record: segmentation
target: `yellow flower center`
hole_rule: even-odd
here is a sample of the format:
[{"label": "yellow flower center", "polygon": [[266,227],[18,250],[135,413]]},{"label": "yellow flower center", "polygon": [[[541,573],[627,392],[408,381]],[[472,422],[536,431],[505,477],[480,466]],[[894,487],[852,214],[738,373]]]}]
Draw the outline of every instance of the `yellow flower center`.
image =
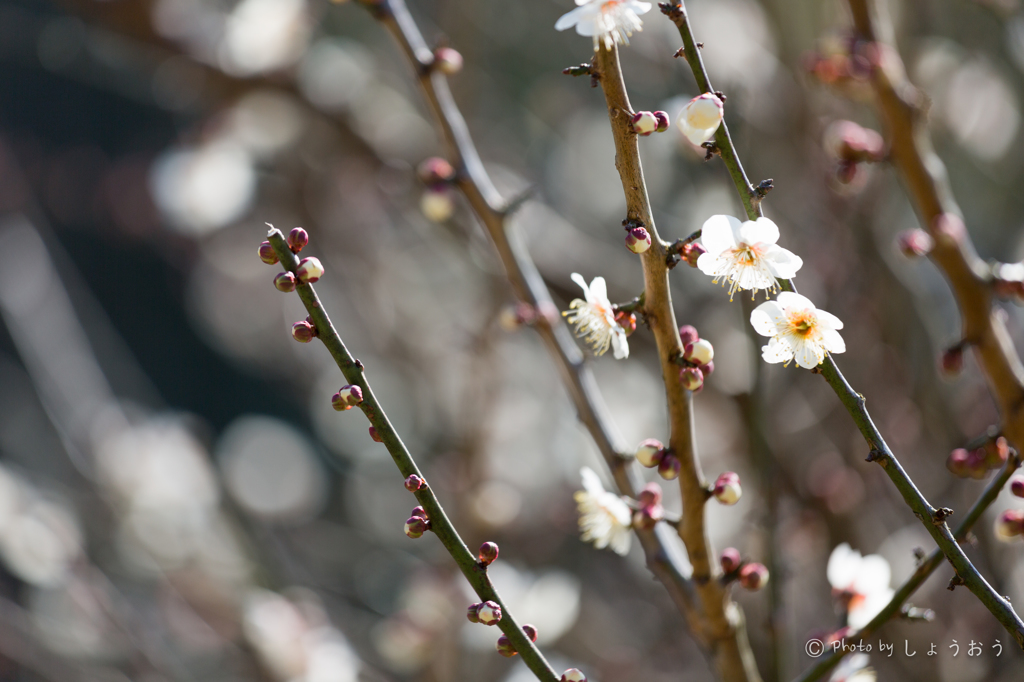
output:
[{"label": "yellow flower center", "polygon": [[789,322],[790,326],[795,333],[801,336],[806,337],[814,332],[816,325],[816,319],[814,315],[807,310],[794,312],[789,314]]}]

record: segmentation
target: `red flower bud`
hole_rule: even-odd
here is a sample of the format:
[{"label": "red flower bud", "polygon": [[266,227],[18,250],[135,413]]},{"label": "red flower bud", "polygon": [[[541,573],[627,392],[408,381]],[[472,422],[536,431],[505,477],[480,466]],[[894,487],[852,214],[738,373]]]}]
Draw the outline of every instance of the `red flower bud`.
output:
[{"label": "red flower bud", "polygon": [[660,462],[664,453],[664,445],[659,441],[655,439],[647,439],[638,444],[635,454],[637,459],[641,465],[649,468],[657,466]]},{"label": "red flower bud", "polygon": [[478,554],[479,562],[484,565],[489,565],[497,559],[499,554],[499,548],[497,544],[493,542],[486,542],[481,545]]},{"label": "red flower bud", "polygon": [[279,262],[279,260],[269,241],[263,241],[259,248],[259,256],[262,261],[267,264],[275,264]]},{"label": "red flower bud", "polygon": [[691,325],[685,325],[679,328],[679,331],[681,342],[684,347],[693,343],[700,339],[697,330]]},{"label": "red flower bud", "polygon": [[934,248],[934,241],[928,233],[920,229],[914,229],[900,233],[897,238],[897,245],[899,249],[906,257],[911,258],[925,256]]},{"label": "red flower bud", "polygon": [[405,479],[404,486],[410,492],[414,492],[419,490],[425,486],[425,482],[420,476],[413,474]]},{"label": "red flower bud", "polygon": [[537,630],[534,625],[528,624],[522,626],[523,630],[532,642],[536,642],[538,634]]},{"label": "red flower bud", "polygon": [[666,452],[658,466],[658,472],[661,477],[666,480],[673,480],[677,478],[681,470],[681,463],[675,455],[667,453]]},{"label": "red flower bud", "polygon": [[287,237],[287,242],[293,253],[297,253],[301,251],[303,247],[307,245],[309,241],[308,233],[302,227],[296,227],[291,230]]},{"label": "red flower bud", "polygon": [[740,569],[739,578],[740,584],[745,588],[752,591],[756,591],[762,588],[768,582],[769,576],[768,570],[763,564],[757,563],[746,564]]},{"label": "red flower bud", "polygon": [[434,51],[434,60],[433,64],[434,68],[447,75],[452,75],[459,72],[462,68],[463,64],[463,58],[459,52],[452,48],[448,47],[441,47]]},{"label": "red flower bud", "polygon": [[377,431],[372,425],[369,429],[369,434],[372,440],[379,443],[383,443],[383,439]]},{"label": "red flower bud", "polygon": [[290,272],[282,272],[275,277],[274,282],[275,287],[279,290],[286,293],[294,291],[297,285],[297,280],[294,274]]},{"label": "red flower bud", "polygon": [[639,494],[638,501],[642,507],[646,507],[660,504],[662,497],[662,491],[660,486],[656,482],[652,482],[645,485]]},{"label": "red flower bud", "polygon": [[720,563],[724,573],[728,575],[738,570],[743,562],[739,551],[731,546],[723,550],[720,557]]}]

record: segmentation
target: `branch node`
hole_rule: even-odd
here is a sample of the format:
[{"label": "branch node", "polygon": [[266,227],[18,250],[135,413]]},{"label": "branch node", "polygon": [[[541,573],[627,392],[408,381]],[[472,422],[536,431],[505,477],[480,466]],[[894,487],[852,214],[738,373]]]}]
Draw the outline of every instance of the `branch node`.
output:
[{"label": "branch node", "polygon": [[937,526],[941,526],[945,523],[945,519],[954,514],[954,512],[951,508],[943,507],[935,510],[932,514],[933,523]]},{"label": "branch node", "polygon": [[709,161],[716,155],[721,155],[721,151],[716,142],[712,141],[708,141],[701,144],[701,146],[707,150],[706,152],[705,161]]},{"label": "branch node", "polygon": [[887,455],[884,451],[876,448],[872,448],[864,461],[870,462],[874,462],[878,461],[881,462],[886,459]]},{"label": "branch node", "polygon": [[960,586],[965,584],[962,578],[955,572],[954,575],[950,580],[947,586],[947,590],[954,591],[957,586]]},{"label": "branch node", "polygon": [[660,11],[666,16],[674,21],[676,21],[685,17],[684,11],[681,5],[668,2],[660,2],[659,7]]}]

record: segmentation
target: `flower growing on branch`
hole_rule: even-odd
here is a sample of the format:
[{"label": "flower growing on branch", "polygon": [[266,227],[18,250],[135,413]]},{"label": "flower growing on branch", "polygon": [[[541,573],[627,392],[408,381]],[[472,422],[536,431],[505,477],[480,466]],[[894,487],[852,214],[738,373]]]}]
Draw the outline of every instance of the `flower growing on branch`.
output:
[{"label": "flower growing on branch", "polygon": [[596,355],[603,355],[611,345],[616,359],[628,358],[629,351],[626,331],[616,320],[614,309],[607,296],[606,284],[603,277],[595,277],[589,287],[581,275],[574,273],[570,277],[584,290],[585,300],[575,299],[570,304],[571,310],[562,312],[568,322],[574,326],[576,335],[590,344]]},{"label": "flower growing on branch", "polygon": [[723,101],[713,93],[705,93],[694,98],[688,103],[679,116],[677,124],[685,137],[695,146],[699,146],[713,137],[722,122],[724,114]]},{"label": "flower growing on branch", "polygon": [[842,321],[826,311],[817,309],[809,299],[796,293],[782,292],[776,300],[763,303],[751,313],[750,323],[758,333],[772,338],[768,344],[762,347],[762,358],[769,363],[788,363],[795,360],[800,367],[813,369],[823,361],[827,353],[841,353],[845,351],[845,343],[837,330],[843,328]]},{"label": "flower growing on branch", "polygon": [[593,36],[595,52],[603,44],[606,50],[611,50],[614,44],[628,44],[632,32],[642,31],[642,22],[638,16],[651,10],[651,3],[634,0],[575,0],[578,7],[564,15],[556,22],[555,29],[561,31],[575,26],[578,35]]},{"label": "flower growing on branch", "polygon": [[592,541],[597,549],[609,547],[618,554],[624,555],[628,552],[630,544],[630,527],[632,516],[631,508],[618,496],[605,490],[596,473],[588,467],[582,467],[581,474],[584,490],[576,492],[574,496],[580,514],[579,525],[582,540],[588,542]]},{"label": "flower growing on branch", "polygon": [[708,219],[702,227],[701,240],[706,251],[697,260],[697,267],[706,274],[713,277],[716,284],[721,278],[729,282],[730,301],[738,289],[755,291],[762,289],[772,292],[779,290],[779,279],[791,279],[802,266],[802,259],[788,250],[776,245],[780,235],[777,225],[769,219],[761,217],[754,221],[741,222],[732,216],[716,215]]},{"label": "flower growing on branch", "polygon": [[848,626],[858,630],[862,628],[889,603],[895,592],[889,587],[891,572],[888,562],[880,555],[861,556],[860,552],[854,550],[845,542],[835,548],[830,556],[827,567],[827,578],[833,589],[833,594],[845,605]]}]

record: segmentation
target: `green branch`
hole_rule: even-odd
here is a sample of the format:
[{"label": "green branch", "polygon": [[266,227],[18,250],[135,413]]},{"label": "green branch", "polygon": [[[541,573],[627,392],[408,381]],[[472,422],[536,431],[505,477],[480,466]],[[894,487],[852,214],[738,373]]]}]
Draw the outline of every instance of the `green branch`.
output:
[{"label": "green branch", "polygon": [[[529,669],[543,682],[557,682],[558,677],[536,646],[521,628],[489,579],[486,569],[468,549],[444,511],[428,484],[413,493],[427,514],[431,529],[454,560],[471,586],[482,601],[493,601],[500,605],[503,614],[498,626],[511,642]],[[362,389],[362,401],[359,405],[392,457],[402,476],[406,478],[412,475],[423,476],[408,450],[377,400],[366,378],[362,363],[353,358],[338,334],[312,286],[308,284],[299,284],[296,290],[309,315],[318,337],[329,351],[348,383]],[[289,247],[283,234],[278,229],[271,229],[267,237],[285,270],[296,274],[299,260]]]}]

